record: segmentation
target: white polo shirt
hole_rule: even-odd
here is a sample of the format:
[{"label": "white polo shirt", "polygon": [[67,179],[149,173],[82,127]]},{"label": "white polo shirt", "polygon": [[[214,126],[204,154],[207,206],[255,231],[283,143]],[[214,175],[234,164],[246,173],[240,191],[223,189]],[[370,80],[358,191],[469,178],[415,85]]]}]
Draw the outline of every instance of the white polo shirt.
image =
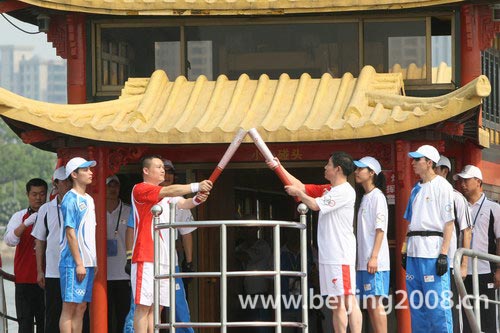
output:
[{"label": "white polo shirt", "polygon": [[111,212],[107,212],[107,280],[129,280],[130,276],[124,272],[124,268],[126,261],[126,257],[125,236],[131,207],[120,200],[118,206]]},{"label": "white polo shirt", "polygon": [[357,264],[357,270],[367,270],[367,265],[372,253],[375,242],[376,231],[379,229],[383,231],[384,234],[377,261],[378,267],[378,271],[386,271],[390,270],[389,248],[387,239],[388,217],[388,212],[387,201],[382,191],[375,187],[371,192],[364,194],[359,208],[357,222],[358,259]]},{"label": "white polo shirt", "polygon": [[[472,225],[472,242],[471,246],[472,250],[481,252],[488,253],[489,238],[490,218],[492,213],[494,220],[493,231],[495,239],[500,238],[500,205],[486,198],[485,194],[483,193],[477,202],[470,205],[471,209]],[[491,268],[488,261],[478,260],[478,274],[486,274],[491,273]],[[472,259],[469,259],[468,270],[468,274],[472,274]]]},{"label": "white polo shirt", "polygon": [[63,223],[62,213],[58,204],[57,203],[57,197],[41,206],[38,211],[37,220],[32,231],[32,236],[41,241],[46,241],[45,262],[46,262],[45,275],[46,278],[60,278],[59,269],[60,249],[59,245],[60,235],[60,227]]},{"label": "white polo shirt", "polygon": [[[464,196],[458,191],[454,190],[453,192],[454,204],[456,214],[455,218],[461,232],[462,231],[471,226],[471,214],[469,206]],[[453,268],[454,255],[458,246],[457,241],[458,238],[456,234],[456,230],[455,226],[454,226],[448,254],[450,264],[450,268]]]},{"label": "white polo shirt", "polygon": [[315,199],[319,207],[318,228],[317,234],[318,240],[319,264],[355,265],[356,257],[356,241],[353,230],[355,192],[352,186],[347,182],[333,187],[320,197]]},{"label": "white polo shirt", "polygon": [[[170,203],[174,203],[177,204],[184,197],[164,197],[159,203],[163,210],[160,216],[160,223],[167,223],[170,212]],[[161,257],[162,263],[168,265],[169,263],[169,229],[161,229]],[[176,208],[176,212],[175,219],[176,222],[188,222],[194,220],[190,210]],[[196,230],[196,227],[190,227],[188,228],[177,228],[177,229],[181,235],[188,234]],[[178,264],[178,258],[176,252],[176,267]],[[175,238],[177,239],[177,233]]]},{"label": "white polo shirt", "polygon": [[[412,216],[409,227],[409,231],[437,231],[444,232],[445,223],[455,219],[453,205],[453,189],[447,180],[440,176],[436,176],[433,180],[420,184],[421,188],[412,203]],[[408,245],[407,254],[409,257],[430,258],[438,258],[444,237],[436,236],[413,236],[408,238]]]}]

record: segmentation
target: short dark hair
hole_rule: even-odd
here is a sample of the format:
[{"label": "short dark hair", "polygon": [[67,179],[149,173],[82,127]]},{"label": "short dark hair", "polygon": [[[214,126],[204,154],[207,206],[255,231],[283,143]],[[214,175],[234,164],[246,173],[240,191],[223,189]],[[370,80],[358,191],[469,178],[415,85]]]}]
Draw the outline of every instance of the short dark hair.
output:
[{"label": "short dark hair", "polygon": [[29,193],[32,187],[44,187],[47,192],[48,186],[47,182],[42,179],[38,178],[33,178],[26,183],[26,193]]},{"label": "short dark hair", "polygon": [[424,157],[426,161],[432,161],[432,169],[435,169],[437,165],[437,163],[426,157]]},{"label": "short dark hair", "polygon": [[162,160],[162,157],[159,155],[145,155],[141,160],[141,162],[142,168],[147,167],[145,168],[149,168],[151,164],[151,161],[156,158]]},{"label": "short dark hair", "polygon": [[344,175],[347,177],[354,171],[355,167],[352,157],[348,154],[344,152],[340,151],[342,152],[333,152],[330,158],[334,167],[340,166]]}]

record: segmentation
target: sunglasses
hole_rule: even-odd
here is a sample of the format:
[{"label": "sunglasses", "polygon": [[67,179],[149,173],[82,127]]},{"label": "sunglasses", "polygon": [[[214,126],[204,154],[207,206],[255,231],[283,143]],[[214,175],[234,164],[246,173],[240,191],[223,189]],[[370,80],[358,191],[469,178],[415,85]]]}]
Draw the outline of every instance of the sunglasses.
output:
[{"label": "sunglasses", "polygon": [[419,159],[422,159],[422,157],[417,157],[419,158],[413,158],[413,160],[417,162],[421,160]]}]

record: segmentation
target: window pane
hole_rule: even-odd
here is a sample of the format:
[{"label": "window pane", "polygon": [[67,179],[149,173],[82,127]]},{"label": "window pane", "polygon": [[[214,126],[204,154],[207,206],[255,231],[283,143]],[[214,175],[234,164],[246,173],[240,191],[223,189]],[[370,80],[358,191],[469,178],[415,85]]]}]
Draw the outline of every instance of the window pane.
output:
[{"label": "window pane", "polygon": [[205,75],[210,79],[223,74],[234,80],[244,73],[248,74],[252,79],[256,79],[264,73],[276,80],[282,73],[286,73],[293,78],[298,78],[303,73],[308,73],[313,77],[319,77],[327,71],[335,77],[339,77],[346,72],[351,72],[356,76],[359,70],[358,45],[358,23],[336,23],[334,24],[297,24],[293,25],[277,24],[237,26],[216,26],[186,27],[188,76],[191,81],[201,74]]},{"label": "window pane", "polygon": [[426,51],[425,28],[425,20],[418,21],[371,22],[364,23],[364,64],[373,66],[377,72],[402,72],[404,79],[426,79]]},{"label": "window pane", "polygon": [[444,17],[432,17],[431,29],[432,35],[431,39],[432,51],[432,83],[452,83],[452,47],[451,24],[451,16],[446,16]]},{"label": "window pane", "polygon": [[122,86],[129,77],[149,77],[155,69],[160,68],[165,70],[170,80],[174,80],[180,73],[179,38],[180,35],[178,27],[136,27],[120,28],[103,28],[101,31],[102,49],[101,58],[102,69],[101,67],[103,85]]}]

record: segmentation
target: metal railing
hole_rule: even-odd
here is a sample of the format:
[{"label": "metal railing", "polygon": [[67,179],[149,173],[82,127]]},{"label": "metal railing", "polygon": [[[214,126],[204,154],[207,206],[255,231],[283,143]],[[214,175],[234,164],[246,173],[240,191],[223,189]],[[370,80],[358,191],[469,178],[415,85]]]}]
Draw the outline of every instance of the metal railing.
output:
[{"label": "metal railing", "polygon": [[15,279],[15,276],[5,271],[0,266],[0,333],[7,333],[9,325],[9,320],[13,321],[18,322],[17,318],[8,315],[6,300],[6,295],[5,291],[4,282],[6,280],[10,282],[14,283]]},{"label": "metal railing", "polygon": [[[221,328],[220,333],[226,333],[228,327],[276,327],[275,333],[281,333],[283,327],[296,327],[301,328],[303,333],[308,333],[308,297],[307,270],[307,238],[306,221],[307,205],[301,204],[297,207],[300,214],[300,222],[253,220],[244,220],[175,222],[175,204],[170,204],[170,213],[166,223],[160,223],[160,216],[162,212],[161,206],[156,205],[152,208],[154,229],[154,247],[155,251],[154,274],[154,328],[156,333],[161,329],[168,329],[173,333],[177,327]],[[245,322],[239,321],[229,322],[227,314],[227,277],[247,277],[249,276],[265,276],[274,278],[274,298],[275,302],[274,311],[274,321],[255,321]],[[273,227],[273,251],[274,267],[272,271],[227,271],[227,231],[227,227]],[[182,227],[220,227],[220,272],[203,272],[175,273],[176,256],[175,241],[175,230]],[[208,277],[220,278],[220,322],[175,322],[175,278],[184,278],[187,277],[195,278]],[[302,322],[282,322],[281,311],[281,276],[301,277],[301,300]],[[300,249],[301,271],[282,271],[280,265],[280,231],[281,227],[300,229]],[[159,302],[160,284],[160,279],[170,279],[170,310],[169,323],[160,323],[160,306]],[[158,257],[160,252],[160,245],[159,232],[163,229],[169,229],[169,274],[160,274],[160,261]]]},{"label": "metal railing", "polygon": [[[488,299],[479,295],[478,260],[484,260],[498,264],[500,264],[500,256],[485,253],[463,248],[458,248],[454,257],[454,267],[460,267],[464,255],[472,258],[472,295],[469,295],[466,290],[461,275],[460,269],[454,270],[454,277],[456,285],[462,301],[462,307],[466,314],[472,332],[477,333],[481,332],[480,302],[496,304],[497,308],[500,303],[499,301]],[[470,302],[471,297],[473,302],[472,306],[474,310],[472,310]]]}]

